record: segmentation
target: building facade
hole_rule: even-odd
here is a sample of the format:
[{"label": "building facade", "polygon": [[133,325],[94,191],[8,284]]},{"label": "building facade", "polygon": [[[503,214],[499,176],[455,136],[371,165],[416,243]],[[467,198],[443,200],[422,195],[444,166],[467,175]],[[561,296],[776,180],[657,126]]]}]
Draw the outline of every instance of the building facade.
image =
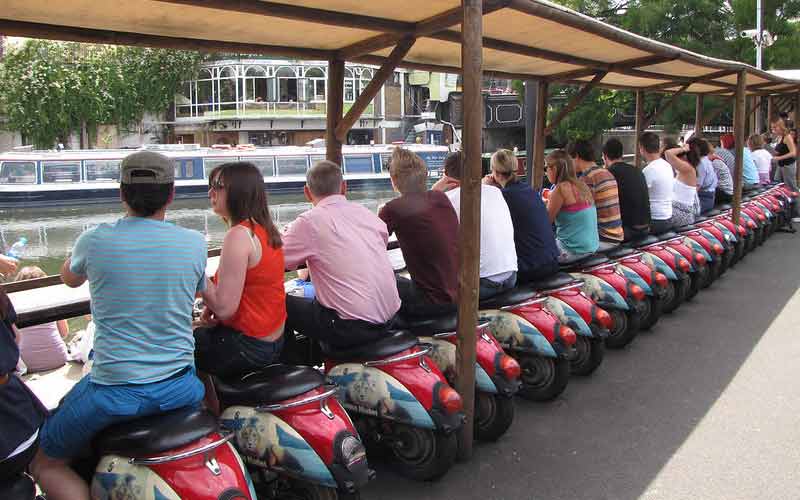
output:
[{"label": "building facade", "polygon": [[[297,61],[262,59],[215,60],[204,64],[196,79],[184,83],[180,93],[175,98],[173,135],[176,142],[210,145],[217,144],[254,144],[258,146],[302,145],[325,136],[327,104],[327,63],[323,61]],[[406,72],[398,69],[386,83],[354,126],[348,137],[348,144],[386,143],[404,139]],[[347,64],[345,69],[344,112],[348,110],[370,82],[378,68],[372,66]]]}]

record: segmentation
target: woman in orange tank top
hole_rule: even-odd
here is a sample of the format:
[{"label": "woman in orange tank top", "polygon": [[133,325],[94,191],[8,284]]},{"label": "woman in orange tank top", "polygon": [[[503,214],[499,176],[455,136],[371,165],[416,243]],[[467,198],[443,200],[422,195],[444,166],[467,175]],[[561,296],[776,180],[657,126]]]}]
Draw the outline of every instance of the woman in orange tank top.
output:
[{"label": "woman in orange tank top", "polygon": [[286,317],[284,282],[284,258],[280,233],[271,219],[262,174],[253,164],[245,162],[222,164],[209,174],[209,197],[214,212],[223,218],[230,228],[224,238],[218,270],[202,293],[206,307],[200,320],[205,324],[195,330],[195,358],[198,369],[225,378],[232,378],[240,376],[276,362],[283,346],[283,330]]}]

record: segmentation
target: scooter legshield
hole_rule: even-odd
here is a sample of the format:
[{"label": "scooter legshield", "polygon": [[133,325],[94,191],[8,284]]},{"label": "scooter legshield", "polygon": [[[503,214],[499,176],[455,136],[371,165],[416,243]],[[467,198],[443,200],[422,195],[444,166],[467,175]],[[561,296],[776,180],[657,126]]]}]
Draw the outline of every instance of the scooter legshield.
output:
[{"label": "scooter legshield", "polygon": [[588,337],[593,337],[591,329],[584,319],[580,316],[578,312],[565,302],[553,296],[548,296],[543,306],[552,314],[558,318],[560,322],[571,328],[576,334]]},{"label": "scooter legshield", "polygon": [[222,426],[234,432],[237,447],[246,463],[285,473],[323,486],[337,488],[337,483],[323,460],[309,443],[289,424],[273,413],[257,411],[254,407],[240,406],[231,406],[224,411],[221,418]]},{"label": "scooter legshield", "polygon": [[[430,357],[444,374],[448,381],[454,381],[456,372],[456,345],[446,339],[430,337],[420,337],[420,341],[424,343],[429,343],[433,346],[433,350],[429,354]],[[476,362],[475,369],[475,380],[476,390],[494,394],[498,393],[498,389],[485,369],[482,367],[480,362]],[[481,342],[480,337],[477,342]]]},{"label": "scooter legshield", "polygon": [[632,282],[638,286],[643,289],[644,293],[648,296],[653,296],[653,291],[649,284],[637,273],[627,266],[623,264],[618,264],[616,268],[626,279]]},{"label": "scooter legshield", "polygon": [[616,309],[628,311],[629,307],[625,299],[618,293],[614,287],[603,280],[591,274],[577,273],[570,273],[574,278],[583,281],[582,291],[602,308]]},{"label": "scooter legshield", "polygon": [[642,254],[642,261],[652,269],[663,274],[671,281],[675,281],[678,279],[673,269],[662,259],[658,256],[645,250]]}]

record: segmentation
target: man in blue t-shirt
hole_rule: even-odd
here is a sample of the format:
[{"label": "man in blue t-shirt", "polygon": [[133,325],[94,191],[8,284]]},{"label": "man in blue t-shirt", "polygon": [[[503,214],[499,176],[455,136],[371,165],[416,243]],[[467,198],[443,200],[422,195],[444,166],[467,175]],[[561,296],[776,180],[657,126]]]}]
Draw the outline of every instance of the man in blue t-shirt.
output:
[{"label": "man in blue t-shirt", "polygon": [[200,233],[178,227],[164,221],[166,208],[174,198],[174,168],[170,159],[160,154],[145,151],[131,154],[121,164],[120,196],[128,215],[114,223],[100,225],[83,233],[76,242],[72,255],[63,265],[61,276],[67,286],[78,287],[88,280],[91,297],[91,309],[96,329],[92,370],[65,397],[56,413],[46,420],[41,432],[41,446],[32,465],[32,472],[50,499],[89,499],[89,487],[67,465],[69,460],[84,449],[96,433],[113,423],[198,404],[204,395],[204,387],[194,373],[194,340],[191,327],[191,313],[196,293],[205,288],[206,241]]}]

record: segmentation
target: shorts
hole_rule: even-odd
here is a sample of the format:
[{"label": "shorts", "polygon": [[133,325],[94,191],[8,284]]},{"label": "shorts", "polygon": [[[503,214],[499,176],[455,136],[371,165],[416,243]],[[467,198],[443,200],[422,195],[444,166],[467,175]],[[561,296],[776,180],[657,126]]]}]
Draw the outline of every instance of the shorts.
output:
[{"label": "shorts", "polygon": [[59,459],[69,459],[81,454],[89,445],[94,436],[105,428],[113,424],[146,416],[197,405],[204,396],[204,386],[196,376],[194,367],[188,367],[176,374],[161,381],[147,384],[103,385],[91,382],[91,375],[87,375],[72,388],[52,415],[45,422],[40,433],[40,447],[48,457]]}]

